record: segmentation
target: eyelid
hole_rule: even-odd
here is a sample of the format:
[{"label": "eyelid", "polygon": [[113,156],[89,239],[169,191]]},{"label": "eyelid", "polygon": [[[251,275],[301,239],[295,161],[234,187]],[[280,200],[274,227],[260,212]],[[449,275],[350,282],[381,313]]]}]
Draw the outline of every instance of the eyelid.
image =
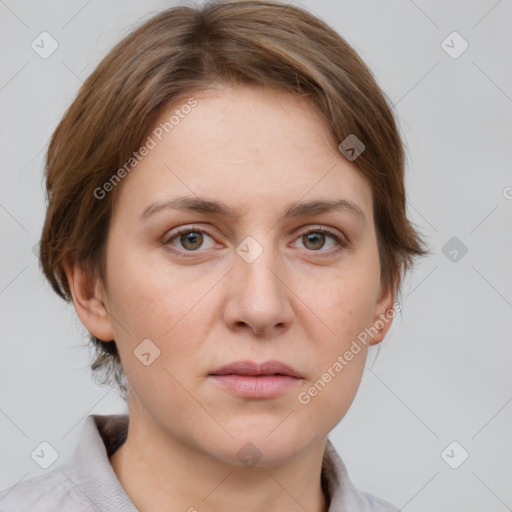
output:
[{"label": "eyelid", "polygon": [[198,232],[202,234],[206,234],[212,238],[214,238],[212,234],[207,230],[196,225],[187,225],[183,226],[180,226],[172,230],[164,235],[162,242],[164,245],[169,243],[172,240],[184,233],[193,232]]},{"label": "eyelid", "polygon": [[303,230],[302,228],[297,236],[300,236],[306,233],[313,232],[317,232],[317,231],[329,234],[340,239],[344,238],[344,235],[339,232],[339,231],[324,225],[307,225]]}]

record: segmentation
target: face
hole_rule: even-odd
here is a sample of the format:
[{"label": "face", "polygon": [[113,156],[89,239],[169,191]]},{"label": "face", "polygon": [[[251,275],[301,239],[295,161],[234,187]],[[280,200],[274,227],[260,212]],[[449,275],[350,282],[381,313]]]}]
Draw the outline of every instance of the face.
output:
[{"label": "face", "polygon": [[[130,388],[130,413],[149,428],[157,428],[170,439],[231,464],[241,464],[236,452],[249,441],[262,453],[261,465],[284,461],[322,440],[346,413],[356,393],[366,360],[367,345],[361,343],[350,361],[343,357],[361,332],[371,327],[393,305],[393,296],[381,294],[379,261],[370,187],[353,165],[339,152],[323,119],[302,99],[285,93],[244,86],[236,88],[221,87],[194,96],[198,104],[186,115],[154,146],[118,187],[107,245],[106,284],[102,300],[111,316],[99,322],[83,319],[92,334],[116,341]],[[168,120],[179,105],[172,105],[153,128]],[[337,208],[314,207],[313,202],[340,202]],[[380,342],[391,321],[369,343]],[[223,366],[238,362],[243,364],[223,370]]]}]

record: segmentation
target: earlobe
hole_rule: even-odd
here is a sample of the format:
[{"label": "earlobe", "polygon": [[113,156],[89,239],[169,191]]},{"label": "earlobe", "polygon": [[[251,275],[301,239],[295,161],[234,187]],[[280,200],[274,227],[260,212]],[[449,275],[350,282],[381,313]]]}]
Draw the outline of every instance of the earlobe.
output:
[{"label": "earlobe", "polygon": [[108,309],[108,304],[102,283],[96,278],[92,276],[90,271],[77,263],[71,263],[68,259],[64,265],[67,278],[71,292],[74,306],[78,316],[83,324],[92,335],[101,340],[106,341],[111,341],[115,339],[111,321]]}]

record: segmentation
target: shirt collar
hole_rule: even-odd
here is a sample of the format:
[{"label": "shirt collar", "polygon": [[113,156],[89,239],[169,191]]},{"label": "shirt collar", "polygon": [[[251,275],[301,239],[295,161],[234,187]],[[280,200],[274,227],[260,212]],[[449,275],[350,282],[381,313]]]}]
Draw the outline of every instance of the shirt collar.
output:
[{"label": "shirt collar", "polygon": [[94,504],[101,512],[138,512],[119,481],[112,467],[108,458],[125,439],[128,425],[128,415],[89,415],[83,425],[80,439],[74,450],[71,461],[72,472],[68,476],[77,486]]}]

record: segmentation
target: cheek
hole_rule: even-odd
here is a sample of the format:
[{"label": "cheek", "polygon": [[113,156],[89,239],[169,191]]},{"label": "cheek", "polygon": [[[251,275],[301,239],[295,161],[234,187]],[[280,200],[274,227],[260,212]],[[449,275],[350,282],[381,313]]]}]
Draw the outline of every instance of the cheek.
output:
[{"label": "cheek", "polygon": [[[371,323],[379,284],[377,274],[373,269],[366,267],[364,271],[339,272],[329,281],[329,285],[311,291],[316,299],[313,305],[315,311],[323,322],[314,319],[311,328],[314,343],[315,365],[314,377],[303,390],[306,394],[303,400],[310,400],[309,405],[304,405],[306,414],[311,414],[311,420],[315,425],[319,422],[318,428],[333,428],[348,410],[357,392],[365,366],[368,346],[357,338]],[[324,325],[329,326],[330,330],[325,329]],[[324,334],[319,336],[321,330]]]},{"label": "cheek", "polygon": [[[136,266],[126,259],[111,273],[112,279],[113,300],[111,304],[111,314],[115,317],[114,328],[121,358],[132,391],[153,410],[158,409],[165,397],[172,397],[174,410],[186,410],[190,405],[190,398],[180,384],[189,381],[191,372],[190,367],[197,358],[197,346],[205,336],[206,314],[202,299],[207,291],[215,283],[204,283],[208,278],[203,277],[202,282],[184,277],[182,272],[171,272],[170,267]],[[148,366],[144,364],[141,354],[150,352]]]},{"label": "cheek", "polygon": [[353,339],[369,325],[373,317],[379,282],[373,278],[371,268],[359,273],[352,271],[346,275],[338,274],[330,280],[328,286],[314,291],[315,301],[313,305],[315,311],[329,329],[324,329],[327,334],[328,343],[331,348],[328,352],[343,350],[346,345],[351,343]]},{"label": "cheek", "polygon": [[194,315],[195,306],[201,302],[207,292],[215,283],[214,276],[194,276],[169,263],[160,254],[153,258],[142,252],[126,249],[121,257],[122,251],[112,250],[109,261],[110,266],[107,270],[111,292],[111,312],[126,329],[116,328],[121,337],[126,337],[128,331],[133,338],[146,338],[164,339],[171,336],[173,332],[179,330],[184,320]]},{"label": "cheek", "polygon": [[[152,265],[146,261],[144,265],[137,265],[126,257],[111,272],[112,297],[111,312],[116,319],[113,323],[117,342],[125,373],[130,375],[129,379],[132,387],[141,397],[150,394],[143,401],[159,400],[151,395],[151,390],[158,389],[163,395],[180,397],[183,390],[177,382],[187,382],[194,373],[190,367],[200,358],[201,353],[198,349],[210,332],[209,327],[215,311],[214,300],[215,285],[220,277],[214,275],[210,276],[204,274],[195,276],[163,263]],[[136,355],[142,353],[141,344],[146,339],[151,340],[150,353],[158,355],[149,366],[144,366]],[[186,394],[182,398],[186,402],[187,398]],[[180,403],[180,399],[176,397],[176,403]]]},{"label": "cheek", "polygon": [[355,397],[362,378],[368,351],[367,345],[358,341],[357,337],[367,326],[373,310],[373,297],[369,294],[362,294],[360,290],[345,283],[345,288],[338,287],[329,295],[325,295],[321,303],[316,306],[323,309],[325,322],[334,332],[322,337],[314,337],[314,369],[311,380],[301,389],[302,393],[297,399],[300,412],[305,415],[312,431],[318,430],[327,433],[338,424],[348,411]]},{"label": "cheek", "polygon": [[363,349],[358,354],[353,356],[353,359],[345,364],[338,362],[340,365],[337,369],[335,364],[331,364],[313,385],[313,389],[320,389],[315,399],[318,402],[315,404],[316,412],[320,420],[320,424],[318,428],[324,428],[328,432],[337,425],[346,414],[354,400],[360,384],[367,353],[367,349]]}]

